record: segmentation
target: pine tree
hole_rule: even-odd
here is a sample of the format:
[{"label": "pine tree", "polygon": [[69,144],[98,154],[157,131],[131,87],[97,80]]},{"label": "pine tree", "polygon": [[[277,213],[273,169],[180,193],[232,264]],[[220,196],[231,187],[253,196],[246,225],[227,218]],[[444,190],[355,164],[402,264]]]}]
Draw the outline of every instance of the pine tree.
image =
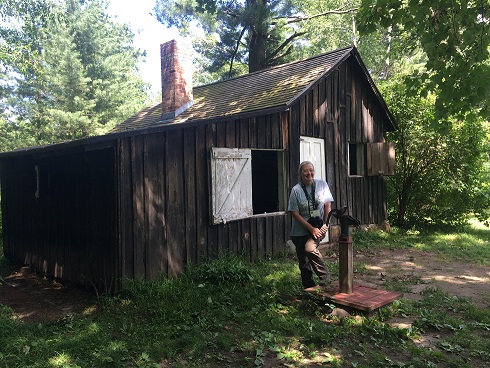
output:
[{"label": "pine tree", "polygon": [[[39,145],[80,138],[104,133],[142,108],[147,101],[149,88],[141,79],[137,66],[142,53],[132,46],[134,35],[127,25],[122,25],[111,20],[105,13],[108,3],[104,0],[67,0],[58,4],[47,0],[22,0],[18,2],[8,2],[8,7],[2,8],[0,15],[9,21],[0,25],[0,46],[9,45],[7,50],[4,46],[0,53],[1,70],[9,76],[2,88],[9,93],[1,93],[2,104],[6,106],[0,126],[0,130],[10,137],[16,137],[15,146]],[[0,150],[11,149],[13,144],[4,144]]]}]

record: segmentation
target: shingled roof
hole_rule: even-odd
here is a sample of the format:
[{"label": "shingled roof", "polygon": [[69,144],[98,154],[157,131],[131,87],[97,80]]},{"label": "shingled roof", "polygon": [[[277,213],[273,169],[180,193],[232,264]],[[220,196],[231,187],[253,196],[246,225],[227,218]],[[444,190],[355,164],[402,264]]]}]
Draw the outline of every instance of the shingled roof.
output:
[{"label": "shingled roof", "polygon": [[266,110],[287,108],[320,78],[331,71],[354,51],[356,52],[354,47],[347,47],[299,61],[293,62],[219,82],[193,88],[194,104],[184,112],[171,120],[161,120],[162,111],[160,102],[141,111],[114,128],[111,133],[150,128],[164,125],[205,120],[210,120]]}]

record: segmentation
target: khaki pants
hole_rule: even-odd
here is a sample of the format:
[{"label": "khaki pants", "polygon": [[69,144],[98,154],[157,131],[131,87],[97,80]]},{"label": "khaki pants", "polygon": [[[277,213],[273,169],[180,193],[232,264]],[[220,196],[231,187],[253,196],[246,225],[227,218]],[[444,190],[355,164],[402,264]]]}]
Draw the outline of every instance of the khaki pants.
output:
[{"label": "khaki pants", "polygon": [[309,235],[304,236],[292,236],[291,239],[296,248],[296,252],[298,259],[298,264],[300,271],[302,284],[304,288],[314,287],[316,284],[313,277],[313,272],[317,275],[320,281],[329,282],[330,280],[329,272],[325,265],[321,254],[318,250],[316,241]]}]

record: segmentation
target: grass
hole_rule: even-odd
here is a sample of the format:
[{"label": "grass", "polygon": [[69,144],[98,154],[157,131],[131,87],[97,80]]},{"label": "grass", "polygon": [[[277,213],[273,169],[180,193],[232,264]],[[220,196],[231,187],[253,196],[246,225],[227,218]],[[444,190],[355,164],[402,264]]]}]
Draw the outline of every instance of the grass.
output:
[{"label": "grass", "polygon": [[459,232],[443,233],[437,232],[425,233],[418,231],[404,231],[394,228],[389,234],[382,232],[372,232],[368,231],[360,232],[354,232],[353,239],[358,249],[369,249],[373,247],[398,248],[414,248],[438,253],[444,258],[448,260],[455,260],[473,262],[477,264],[490,265],[490,229],[482,226],[479,223],[473,222],[471,226]]},{"label": "grass", "polygon": [[[162,278],[153,282],[127,281],[123,292],[116,296],[105,295],[100,298],[95,312],[69,316],[54,323],[25,323],[11,318],[11,309],[0,305],[0,367],[269,367],[478,367],[490,365],[490,310],[477,308],[471,301],[447,294],[437,289],[426,289],[420,301],[399,300],[372,317],[355,316],[339,319],[329,316],[331,306],[320,299],[302,293],[295,257],[289,255],[252,265],[237,256],[224,255],[217,260],[188,269],[185,274],[176,279]],[[456,259],[472,263],[488,264],[490,257],[490,229],[472,227],[459,233],[443,234],[393,231],[389,234],[381,232],[354,232],[355,246],[366,251],[382,247],[418,248],[437,253],[449,260]],[[414,320],[410,328],[393,327],[385,322],[394,317]],[[435,347],[427,347],[419,343],[423,336],[439,336]],[[11,266],[0,256],[0,276],[7,276]],[[332,273],[336,273],[336,264],[330,264]],[[389,284],[389,288],[403,287]],[[360,268],[358,273],[368,272]]]}]

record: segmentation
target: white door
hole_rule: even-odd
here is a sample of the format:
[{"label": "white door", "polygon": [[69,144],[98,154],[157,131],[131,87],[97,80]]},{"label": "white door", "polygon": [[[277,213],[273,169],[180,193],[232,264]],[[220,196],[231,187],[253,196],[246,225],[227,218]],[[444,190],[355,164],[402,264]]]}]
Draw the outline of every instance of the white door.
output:
[{"label": "white door", "polygon": [[324,143],[323,139],[301,136],[300,139],[300,163],[304,161],[308,161],[312,162],[315,168],[315,177],[318,179],[322,179],[326,181],[325,151]]}]

